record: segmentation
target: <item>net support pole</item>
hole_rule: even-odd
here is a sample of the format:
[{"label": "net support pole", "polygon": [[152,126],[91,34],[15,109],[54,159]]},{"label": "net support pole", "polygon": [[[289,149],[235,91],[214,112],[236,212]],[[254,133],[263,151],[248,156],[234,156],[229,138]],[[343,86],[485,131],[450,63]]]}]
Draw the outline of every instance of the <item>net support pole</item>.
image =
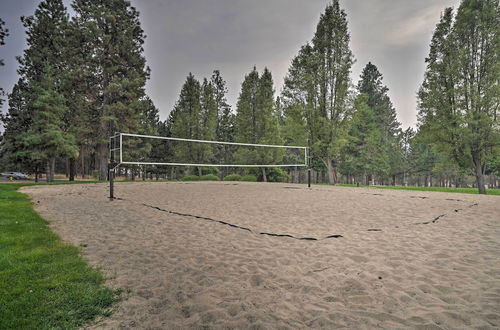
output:
[{"label": "net support pole", "polygon": [[[115,161],[114,152],[115,154],[116,140],[116,134],[115,136],[110,138],[109,147],[110,145],[110,157],[108,165],[109,190],[109,197],[110,201],[114,201],[114,174],[116,166]],[[120,147],[121,149],[121,144]]]},{"label": "net support pole", "polygon": [[308,139],[308,146],[306,150],[307,154],[307,169],[308,175],[308,188],[311,188],[311,153],[310,155],[311,146],[310,139]]},{"label": "net support pole", "polygon": [[110,201],[113,201],[114,199],[114,172],[113,165],[111,162],[108,166],[109,172],[109,193],[110,193],[109,197]]}]

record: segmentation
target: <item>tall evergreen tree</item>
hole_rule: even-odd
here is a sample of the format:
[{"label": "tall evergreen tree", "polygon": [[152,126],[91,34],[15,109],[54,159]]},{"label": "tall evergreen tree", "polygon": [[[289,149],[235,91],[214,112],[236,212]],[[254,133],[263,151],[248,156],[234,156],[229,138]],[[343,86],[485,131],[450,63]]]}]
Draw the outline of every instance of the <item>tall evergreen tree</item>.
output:
[{"label": "tall evergreen tree", "polygon": [[114,131],[127,132],[140,132],[144,114],[143,99],[145,95],[144,87],[150,71],[146,66],[143,54],[143,45],[145,36],[140,24],[138,11],[126,0],[74,0],[73,7],[77,15],[76,22],[80,32],[80,38],[83,49],[87,51],[85,59],[89,75],[85,77],[88,90],[86,98],[90,104],[91,114],[89,119],[93,126],[97,128],[94,141],[99,162],[99,179],[105,179],[107,174],[108,152],[108,138]]},{"label": "tall evergreen tree", "polygon": [[356,176],[364,176],[367,186],[375,175],[383,174],[388,168],[387,158],[387,146],[383,143],[384,139],[382,131],[377,124],[375,112],[367,103],[369,97],[365,94],[360,94],[355,101],[355,109],[349,131],[349,142],[343,150],[342,157],[348,174]]},{"label": "tall evergreen tree", "polygon": [[387,93],[388,89],[382,82],[383,77],[376,66],[370,62],[363,69],[357,89],[359,93],[363,93],[367,95],[367,99],[366,104],[374,111],[375,119],[379,128],[387,139],[394,137],[400,128],[400,124],[396,118],[396,112],[390,99]]},{"label": "tall evergreen tree", "polygon": [[[181,90],[179,98],[174,108],[171,112],[168,119],[170,132],[173,137],[191,139],[202,140],[204,132],[203,125],[202,102],[201,104],[202,94],[202,89],[200,84],[190,72]],[[175,144],[175,157],[177,162],[194,163],[204,163],[207,149],[207,144],[196,143],[180,142]],[[198,168],[198,174],[201,175],[201,168]],[[213,105],[211,105],[212,109],[213,112]],[[213,98],[213,95],[209,97]],[[213,103],[213,100],[209,102]]]},{"label": "tall evergreen tree", "polygon": [[227,92],[226,81],[222,77],[219,70],[214,70],[210,82],[211,82],[215,99],[216,115],[217,120],[216,123],[216,139],[220,141],[231,141],[232,139],[231,129],[233,125],[232,118],[231,107],[227,102],[227,98],[226,96]]},{"label": "tall evergreen tree", "polygon": [[[216,133],[215,140],[219,141],[234,142],[234,136],[235,126],[234,119],[234,115],[229,104],[228,105],[226,96],[227,92],[226,82],[222,77],[219,70],[214,70],[211,81],[214,91],[217,116],[216,127]],[[219,163],[229,164],[233,158],[233,148],[227,145],[215,145],[214,157]],[[227,174],[229,169],[226,166],[223,170],[224,174]]]},{"label": "tall evergreen tree", "polygon": [[[204,78],[201,88],[201,94],[200,98],[201,106],[201,138],[204,140],[215,141],[217,134],[217,126],[218,122],[217,107],[217,101],[214,86],[211,82]],[[204,162],[213,162],[214,150],[214,144],[204,144],[202,150],[201,149],[202,154],[200,158]]]},{"label": "tall evergreen tree", "polygon": [[411,143],[415,135],[413,128],[409,127],[401,133],[400,139],[401,145],[402,156],[401,158],[403,167],[401,167],[403,176],[403,185],[406,186],[408,185],[408,179],[410,172],[411,168],[409,164],[410,157],[411,153]]},{"label": "tall evergreen tree", "polygon": [[72,135],[63,131],[63,116],[67,110],[65,99],[58,91],[56,80],[49,65],[42,75],[41,81],[33,83],[32,90],[34,97],[31,105],[34,114],[33,121],[29,129],[21,135],[21,139],[30,152],[34,152],[37,157],[47,162],[47,181],[50,182],[54,180],[55,166],[55,161],[57,157],[69,157],[73,158],[77,151],[76,144]]},{"label": "tall evergreen tree", "polygon": [[18,71],[19,75],[25,78],[28,83],[32,81],[39,82],[44,78],[43,76],[46,72],[47,65],[57,78],[57,84],[61,85],[61,78],[66,68],[64,49],[66,41],[65,34],[68,28],[69,17],[61,0],[45,0],[40,3],[33,16],[21,17],[21,21],[26,29],[28,46],[25,50],[23,56],[17,58],[20,64]]},{"label": "tall evergreen tree", "polygon": [[[255,67],[252,71],[245,77],[238,101],[235,119],[236,123],[235,132],[235,140],[238,142],[258,144],[279,144],[281,140],[279,134],[278,118],[275,110],[273,81],[271,72],[266,68],[260,77]],[[273,162],[278,162],[283,156],[280,151],[269,148],[257,148],[254,150],[246,149],[242,149],[237,152],[239,160],[248,164],[257,163],[269,164]],[[261,168],[263,180],[267,182],[266,169]]]},{"label": "tall evergreen tree", "polygon": [[374,64],[369,62],[363,70],[357,88],[359,93],[367,95],[366,103],[373,111],[375,123],[382,134],[381,147],[380,164],[381,166],[378,172],[382,180],[388,175],[392,176],[393,184],[395,181],[395,177],[400,171],[400,158],[401,154],[400,145],[398,138],[401,130],[400,125],[396,118],[396,112],[388,95],[388,89],[382,82],[382,75]]},{"label": "tall evergreen tree", "polygon": [[[49,158],[52,166],[47,166],[47,176],[50,180],[54,175],[54,157],[64,154],[63,149],[67,151],[66,155],[75,154],[67,150],[72,150],[73,143],[71,137],[67,135],[68,141],[58,141],[52,144],[46,141],[40,140],[40,136],[26,136],[27,132],[39,132],[34,128],[48,124],[47,129],[52,132],[61,129],[43,121],[47,118],[53,118],[52,123],[63,125],[61,118],[65,115],[66,107],[66,99],[64,93],[65,70],[68,62],[65,56],[66,34],[68,27],[68,16],[61,0],[45,0],[40,3],[33,16],[21,18],[27,34],[27,42],[28,46],[22,57],[17,57],[20,64],[18,72],[21,77],[13,92],[15,96],[15,114],[8,117],[9,124],[5,129],[18,128],[20,123],[14,124],[13,120],[22,118],[23,134],[19,136],[6,131],[6,136],[10,136],[12,145],[15,159],[19,155],[33,153],[34,157],[23,157],[27,161],[33,160],[36,164],[40,159]],[[34,151],[44,149],[43,153]],[[48,103],[54,107],[46,106]],[[25,109],[20,109],[21,105]]]},{"label": "tall evergreen tree", "polygon": [[238,142],[252,143],[256,144],[259,140],[258,113],[258,104],[259,74],[254,66],[252,71],[247,75],[245,77],[241,89],[237,105],[235,120],[236,122],[236,127],[235,140]]},{"label": "tall evergreen tree", "polygon": [[[64,56],[66,63],[63,79],[63,93],[66,97],[67,109],[64,120],[64,130],[72,134],[75,138],[79,149],[78,158],[79,170],[82,177],[93,168],[91,162],[94,158],[95,148],[95,112],[93,105],[92,99],[96,93],[97,86],[93,83],[96,74],[88,61],[88,54],[92,54],[94,45],[84,41],[83,35],[84,31],[80,29],[77,17],[73,17],[66,32],[66,41],[64,51]],[[69,166],[69,179],[73,181],[77,171],[77,158],[71,158],[68,160]]]},{"label": "tall evergreen tree", "polygon": [[[347,124],[350,118],[348,102],[350,80],[349,76],[353,62],[353,56],[349,46],[350,37],[347,25],[347,17],[345,11],[340,8],[339,0],[335,0],[326,7],[325,11],[321,16],[311,45],[305,45],[293,61],[286,78],[283,96],[285,117],[290,113],[294,113],[294,116],[284,119],[289,125],[306,127],[308,131],[308,138],[311,142],[313,156],[321,160],[327,169],[329,183],[333,184],[337,181],[335,163],[339,156],[340,149],[346,144]],[[291,123],[296,120],[304,121],[302,123]]]},{"label": "tall evergreen tree", "polygon": [[486,193],[484,178],[487,160],[499,153],[500,130],[498,124],[498,108],[500,91],[498,81],[500,75],[499,56],[500,8],[497,0],[463,0],[453,21],[453,11],[447,7],[436,28],[431,42],[424,81],[419,92],[419,112],[420,130],[434,145],[451,157],[463,168],[473,169],[479,193]]},{"label": "tall evergreen tree", "polygon": [[43,160],[42,155],[32,148],[32,144],[27,144],[24,138],[27,130],[31,127],[33,121],[33,117],[27,104],[28,103],[26,82],[21,78],[14,86],[12,91],[9,95],[9,109],[8,113],[1,115],[0,118],[5,129],[0,146],[0,157],[3,163],[11,168],[15,168],[20,171],[25,171],[29,173],[35,173],[35,179],[38,180],[38,174],[41,170],[43,165]]}]

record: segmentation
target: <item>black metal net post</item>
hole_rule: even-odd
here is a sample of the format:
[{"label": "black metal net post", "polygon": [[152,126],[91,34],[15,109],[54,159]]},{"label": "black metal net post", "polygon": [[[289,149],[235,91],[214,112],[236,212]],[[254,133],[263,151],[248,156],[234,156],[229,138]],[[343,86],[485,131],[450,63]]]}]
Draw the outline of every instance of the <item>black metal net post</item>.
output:
[{"label": "black metal net post", "polygon": [[109,194],[109,198],[112,202],[114,199],[114,169],[112,164],[110,162],[109,167],[109,189],[110,187]]},{"label": "black metal net post", "polygon": [[115,158],[115,154],[116,150],[120,150],[121,153],[121,143],[119,143],[120,145],[117,149],[116,145],[117,145],[116,137],[120,138],[120,133],[115,133],[115,135],[111,137],[109,143],[110,153],[108,167],[109,189],[109,197],[110,201],[114,201],[114,183],[115,171],[117,167],[120,164],[117,164]]},{"label": "black metal net post", "polygon": [[307,155],[307,159],[308,177],[308,188],[311,188],[311,146],[310,139],[308,139]]}]

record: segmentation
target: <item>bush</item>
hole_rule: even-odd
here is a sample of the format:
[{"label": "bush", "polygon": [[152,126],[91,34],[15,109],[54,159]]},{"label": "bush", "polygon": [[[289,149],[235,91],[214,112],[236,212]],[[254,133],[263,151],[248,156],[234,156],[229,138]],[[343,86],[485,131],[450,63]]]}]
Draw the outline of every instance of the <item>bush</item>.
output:
[{"label": "bush", "polygon": [[237,174],[230,174],[226,176],[223,179],[223,181],[240,181],[242,179],[241,175]]},{"label": "bush", "polygon": [[195,175],[188,175],[183,177],[182,176],[181,181],[199,181],[200,179],[200,177]]},{"label": "bush", "polygon": [[253,182],[257,182],[257,177],[255,175],[249,174],[247,175],[246,175],[242,177],[241,177],[240,181]]},{"label": "bush", "polygon": [[[288,176],[287,172],[282,169],[278,167],[272,167],[270,168],[266,168],[265,170],[266,174],[267,182],[286,182],[288,178]],[[252,168],[248,173],[256,176],[258,181],[260,182],[264,181],[263,179],[262,168]]]},{"label": "bush", "polygon": [[98,180],[99,178],[99,171],[97,170],[93,170],[91,174],[91,175],[94,180]]},{"label": "bush", "polygon": [[219,173],[219,169],[216,167],[201,167],[202,175],[212,174],[214,175],[218,175]]},{"label": "bush", "polygon": [[199,180],[204,181],[219,181],[219,177],[213,174],[205,174],[207,175],[202,175],[204,176],[199,177]]},{"label": "bush", "polygon": [[280,168],[277,168],[273,167],[275,168],[270,168],[268,169],[267,178],[269,182],[286,182],[288,178],[288,176],[287,172]]}]

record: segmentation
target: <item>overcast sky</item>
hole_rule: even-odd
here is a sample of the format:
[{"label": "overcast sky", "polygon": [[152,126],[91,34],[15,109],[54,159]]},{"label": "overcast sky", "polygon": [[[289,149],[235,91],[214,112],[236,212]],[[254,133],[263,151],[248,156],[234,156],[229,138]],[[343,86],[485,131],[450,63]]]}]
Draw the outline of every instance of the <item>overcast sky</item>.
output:
[{"label": "overcast sky", "polygon": [[[234,108],[244,76],[256,65],[260,72],[266,66],[272,71],[277,95],[281,91],[283,79],[292,60],[301,46],[312,39],[319,17],[330,0],[131,0],[140,12],[142,26],[146,33],[145,56],[152,73],[147,85],[147,92],[160,110],[161,118],[165,120],[176,101],[187,74],[191,72],[199,79],[211,76],[213,69],[219,69],[229,88],[228,101]],[[353,82],[357,84],[362,68],[370,61],[376,65],[382,73],[398,115],[398,120],[406,127],[416,125],[416,92],[422,80],[425,66],[424,60],[427,54],[432,33],[443,9],[449,6],[458,7],[459,0],[343,0],[340,5],[347,11],[351,40],[351,47],[356,59],[352,75]],[[24,15],[32,15],[39,1],[33,0],[0,0],[0,15],[10,32],[5,45],[0,47],[0,58],[4,59],[6,66],[0,68],[0,85],[8,92],[17,80],[15,56],[20,55],[25,47],[25,33],[18,17]],[[70,0],[63,0],[69,8]]]}]

